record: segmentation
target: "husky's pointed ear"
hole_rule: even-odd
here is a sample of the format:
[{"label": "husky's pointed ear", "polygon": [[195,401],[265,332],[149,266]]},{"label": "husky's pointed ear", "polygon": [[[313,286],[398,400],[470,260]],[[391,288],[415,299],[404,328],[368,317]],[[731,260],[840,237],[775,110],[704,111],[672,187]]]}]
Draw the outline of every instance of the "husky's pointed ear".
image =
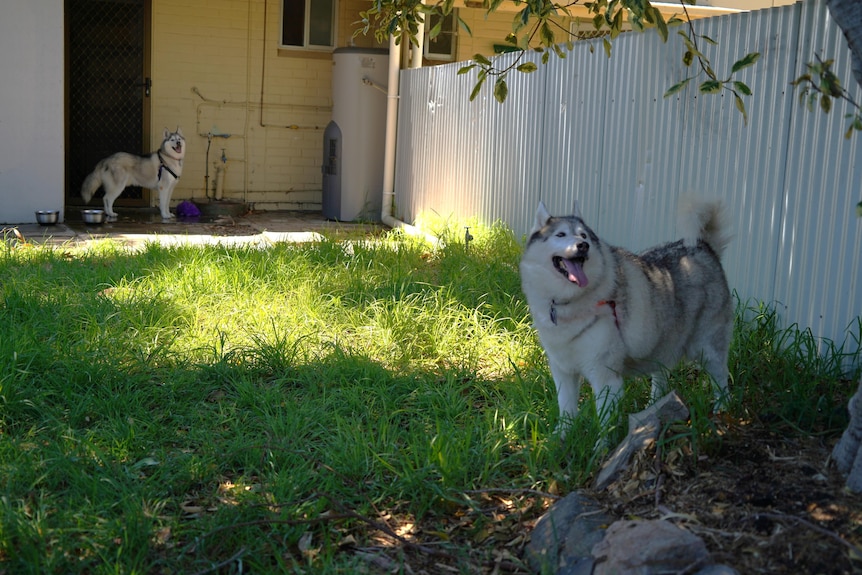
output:
[{"label": "husky's pointed ear", "polygon": [[573,215],[578,218],[582,219],[582,215],[579,207],[579,203],[576,198],[573,204]]},{"label": "husky's pointed ear", "polygon": [[181,137],[183,137],[182,131],[180,127],[178,125],[176,129],[176,134],[180,136]]},{"label": "husky's pointed ear", "polygon": [[169,137],[170,133],[167,127],[164,128],[163,139],[167,139]]},{"label": "husky's pointed ear", "polygon": [[540,201],[537,208],[535,218],[534,227],[534,231],[542,228],[547,222],[551,217],[543,202]]}]

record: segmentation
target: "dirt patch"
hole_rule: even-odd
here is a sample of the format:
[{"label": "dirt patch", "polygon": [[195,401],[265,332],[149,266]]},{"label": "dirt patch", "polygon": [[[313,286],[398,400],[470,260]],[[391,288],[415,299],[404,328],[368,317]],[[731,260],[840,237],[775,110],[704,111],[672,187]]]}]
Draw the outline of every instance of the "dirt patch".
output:
[{"label": "dirt patch", "polygon": [[[716,562],[732,566],[741,573],[816,573],[826,575],[862,573],[862,497],[848,493],[839,474],[828,461],[835,439],[779,434],[758,423],[723,425],[722,437],[709,454],[694,455],[685,442],[669,443],[657,459],[655,450],[640,455],[626,475],[605,492],[589,493],[605,506],[609,515],[621,519],[666,519],[702,537]],[[427,520],[404,533],[411,545],[363,549],[370,573],[406,563],[414,573],[470,572],[485,573],[530,573],[523,560],[523,552],[534,524],[552,502],[551,498],[527,491],[485,491],[472,493],[472,509],[458,508],[450,516]],[[388,523],[398,530],[397,516],[390,516]]]},{"label": "dirt patch", "polygon": [[672,447],[659,466],[654,453],[641,458],[629,477],[607,493],[597,495],[614,515],[669,519],[702,537],[716,560],[733,566],[741,573],[805,573],[840,574],[862,572],[862,498],[845,491],[841,477],[828,461],[834,441],[815,437],[781,435],[757,424],[725,426],[723,439],[714,453],[695,457],[683,446]]}]

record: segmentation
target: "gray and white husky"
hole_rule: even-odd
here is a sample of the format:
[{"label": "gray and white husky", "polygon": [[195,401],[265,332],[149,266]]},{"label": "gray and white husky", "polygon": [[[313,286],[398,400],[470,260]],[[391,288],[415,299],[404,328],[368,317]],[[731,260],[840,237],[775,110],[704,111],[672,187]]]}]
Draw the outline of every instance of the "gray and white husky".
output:
[{"label": "gray and white husky", "polygon": [[679,225],[683,239],[638,254],[604,243],[584,221],[576,207],[574,216],[552,217],[541,202],[538,207],[535,224],[519,264],[523,289],[556,386],[560,415],[559,431],[564,434],[566,425],[577,415],[581,376],[589,382],[597,399],[605,402],[600,414],[607,425],[613,403],[621,395],[624,375],[652,375],[652,399],[666,392],[666,371],[685,358],[700,361],[715,383],[716,398],[720,403],[726,392],[728,376],[727,360],[734,320],[733,303],[719,257],[729,240],[724,226],[722,205],[689,198],[681,203]]},{"label": "gray and white husky", "polygon": [[169,208],[172,193],[182,173],[184,156],[186,150],[185,141],[180,128],[171,133],[165,128],[163,141],[159,149],[151,154],[140,156],[123,152],[116,153],[98,162],[92,172],[87,176],[82,185],[81,196],[88,204],[100,186],[104,189],[104,207],[106,215],[110,218],[116,218],[117,214],[113,211],[113,204],[127,186],[136,185],[158,190],[161,216],[165,219],[174,217]]}]

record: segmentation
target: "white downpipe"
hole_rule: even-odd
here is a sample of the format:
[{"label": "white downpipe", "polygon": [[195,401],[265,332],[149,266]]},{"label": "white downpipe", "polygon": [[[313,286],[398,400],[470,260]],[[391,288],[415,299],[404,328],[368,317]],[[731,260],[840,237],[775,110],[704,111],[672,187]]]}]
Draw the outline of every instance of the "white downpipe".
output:
[{"label": "white downpipe", "polygon": [[[417,37],[417,41],[416,45],[412,46],[411,55],[411,60],[410,65],[411,69],[417,69],[422,67],[422,62],[424,47],[425,23],[424,21],[418,24],[418,28],[416,36]],[[422,5],[426,4],[426,0],[421,0]],[[423,15],[423,18],[427,19],[428,15]]]},{"label": "white downpipe", "polygon": [[400,59],[399,48],[394,35],[390,35],[389,42],[388,78],[387,95],[386,125],[384,151],[384,165],[381,220],[384,224],[394,228],[403,226],[405,224],[392,216],[392,212],[394,197],[395,151],[398,104],[398,91]]}]

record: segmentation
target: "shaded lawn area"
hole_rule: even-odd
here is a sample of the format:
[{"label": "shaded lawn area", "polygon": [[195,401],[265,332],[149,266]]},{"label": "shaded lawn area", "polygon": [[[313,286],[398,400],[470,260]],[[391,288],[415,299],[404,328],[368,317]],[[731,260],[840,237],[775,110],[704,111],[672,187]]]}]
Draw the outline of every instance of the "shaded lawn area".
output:
[{"label": "shaded lawn area", "polygon": [[[429,572],[524,571],[520,556],[532,523],[555,498],[585,484],[599,463],[592,449],[600,432],[589,408],[563,443],[551,433],[557,421],[553,386],[521,293],[517,265],[520,245],[505,228],[475,229],[469,251],[455,242],[438,251],[396,232],[358,240],[253,248],[148,246],[134,253],[105,240],[83,248],[52,249],[0,243],[0,528],[0,570],[11,573],[384,572],[424,568]],[[774,314],[761,307],[739,326],[731,368],[735,376],[731,414],[741,419],[766,413],[802,433],[838,434],[843,424],[841,405],[850,386],[832,363],[809,359],[805,366],[778,353]],[[694,414],[681,438],[692,461],[722,448],[702,377],[688,370],[685,397]],[[647,404],[648,384],[634,381],[627,393],[624,410],[639,410]],[[624,428],[610,429],[611,440],[622,438]]]}]

